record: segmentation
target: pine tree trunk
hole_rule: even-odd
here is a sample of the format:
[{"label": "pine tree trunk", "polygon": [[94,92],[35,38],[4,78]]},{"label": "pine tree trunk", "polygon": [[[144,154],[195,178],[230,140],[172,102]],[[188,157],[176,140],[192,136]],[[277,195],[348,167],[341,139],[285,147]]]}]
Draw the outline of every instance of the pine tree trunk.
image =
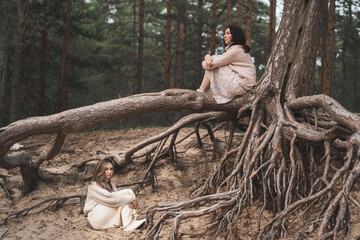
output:
[{"label": "pine tree trunk", "polygon": [[237,26],[242,27],[243,21],[243,12],[242,14],[243,8],[243,0],[238,0],[237,18]]},{"label": "pine tree trunk", "polygon": [[65,25],[64,40],[62,54],[62,61],[61,68],[60,81],[59,102],[59,107],[60,109],[64,109],[67,104],[68,98],[67,80],[69,68],[69,65],[67,57],[69,52],[70,46],[70,24],[71,4],[71,0],[67,0],[66,3],[66,16]]},{"label": "pine tree trunk", "polygon": [[185,27],[184,16],[185,12],[184,5],[180,3],[180,4],[177,5],[178,15],[177,22],[178,20],[177,39],[176,53],[175,62],[175,77],[174,86],[172,87],[179,88],[183,88],[184,82],[184,78],[185,56]]},{"label": "pine tree trunk", "polygon": [[137,61],[136,42],[137,38],[136,25],[136,19],[137,15],[136,14],[137,0],[133,0],[133,41],[132,48],[133,46],[132,53],[132,94],[135,94],[136,90],[137,80]]},{"label": "pine tree trunk", "polygon": [[198,0],[198,19],[197,30],[196,41],[195,64],[196,62],[195,71],[196,81],[192,81],[194,82],[193,89],[195,89],[201,84],[202,78],[202,68],[201,64],[203,56],[202,52],[202,48],[203,36],[202,37],[203,29],[203,21],[202,17],[203,7],[203,0]]},{"label": "pine tree trunk", "polygon": [[167,10],[166,25],[165,34],[165,47],[164,66],[164,89],[166,89],[170,88],[170,61],[171,55],[170,56],[170,51],[171,27],[171,0],[167,0],[166,8]]},{"label": "pine tree trunk", "polygon": [[331,88],[332,83],[334,79],[334,58],[335,36],[335,0],[330,0],[330,4],[328,14],[328,18],[326,30],[325,50],[324,59],[323,72],[321,80],[321,85],[320,92],[330,96],[332,95]]},{"label": "pine tree trunk", "polygon": [[31,38],[30,50],[29,57],[29,65],[28,69],[27,86],[25,101],[25,116],[29,116],[29,114],[31,111],[32,107],[31,100],[32,90],[33,68],[34,49],[35,39],[34,34]]},{"label": "pine tree trunk", "polygon": [[232,0],[227,0],[227,15],[226,22],[226,26],[229,26],[231,23],[231,16],[232,4]]},{"label": "pine tree trunk", "polygon": [[[7,110],[8,111],[9,104],[7,96],[9,81],[8,71],[9,67],[9,60],[10,44],[12,41],[12,39],[15,35],[15,30],[11,24],[11,20],[9,15],[4,14],[5,17],[2,19],[2,23],[0,25],[0,127],[5,126],[8,122],[8,115]],[[14,5],[12,5],[7,2],[2,1],[0,4],[0,10],[2,14],[6,12],[16,4],[15,0],[10,2]]]},{"label": "pine tree trunk", "polygon": [[347,31],[345,28],[344,33],[344,37],[342,47],[342,59],[341,57],[342,63],[342,81],[345,82],[347,81],[347,65],[346,60],[347,62],[347,57],[348,41],[348,33],[345,31]]},{"label": "pine tree trunk", "polygon": [[[32,101],[33,91],[32,85],[33,85],[34,78],[33,74],[34,56],[35,38],[36,38],[34,33],[32,33],[32,34],[29,52],[29,61],[28,72],[26,93],[25,100],[25,116],[28,116],[34,112],[34,102]],[[39,11],[39,9],[37,9],[37,4],[39,3],[35,0],[36,1],[33,1],[32,7],[34,11]]]},{"label": "pine tree trunk", "polygon": [[10,122],[13,122],[19,119],[20,109],[20,83],[22,76],[22,62],[23,40],[23,34],[24,36],[23,29],[24,20],[23,18],[24,14],[23,5],[22,1],[18,0],[17,3],[18,11],[18,15],[19,21],[17,31],[17,39],[14,51],[14,56],[13,77],[11,83],[11,89],[10,112]]},{"label": "pine tree trunk", "polygon": [[40,64],[39,81],[39,85],[38,104],[38,115],[45,115],[45,107],[46,103],[45,98],[45,90],[46,66],[46,62],[47,42],[47,33],[45,30],[41,31],[41,43],[40,60]]},{"label": "pine tree trunk", "polygon": [[[342,50],[342,80],[343,82],[347,82],[347,60],[348,44],[349,44],[348,40],[349,36],[349,32],[347,24],[346,24],[344,28],[344,32]],[[347,11],[348,16],[347,20],[350,22],[352,19],[352,12],[351,8],[352,4],[351,5],[351,0],[348,0],[344,2],[346,2],[348,6],[348,13]]]},{"label": "pine tree trunk", "polygon": [[268,35],[268,56],[270,55],[272,47],[274,44],[275,38],[275,34],[276,16],[276,0],[272,0],[270,1],[269,14],[269,18]]},{"label": "pine tree trunk", "polygon": [[139,11],[139,30],[138,45],[138,49],[137,68],[137,82],[136,93],[141,93],[143,90],[143,85],[142,87],[143,81],[143,53],[144,33],[144,15],[145,5],[144,0],[140,0]]},{"label": "pine tree trunk", "polygon": [[246,30],[246,45],[251,46],[251,24],[252,8],[252,0],[247,0],[247,13]]},{"label": "pine tree trunk", "polygon": [[327,22],[328,14],[327,12],[323,23],[321,29],[321,33],[320,52],[320,57],[321,65],[319,69],[319,76],[320,84],[319,88],[321,92],[321,84],[323,80],[324,76],[325,63],[326,55],[326,46],[327,28]]},{"label": "pine tree trunk", "polygon": [[211,55],[213,55],[215,54],[216,36],[216,32],[217,16],[216,12],[217,8],[217,0],[212,0],[212,8],[211,6],[212,11],[211,28],[211,34],[210,45],[210,49]]},{"label": "pine tree trunk", "polygon": [[326,4],[327,0],[322,0],[317,3],[313,1],[303,4],[306,6],[304,10],[302,10],[301,15],[304,19],[301,25],[298,26],[299,34],[303,35],[301,41],[297,42],[296,48],[296,52],[293,57],[294,58],[289,64],[292,68],[288,81],[292,83],[287,85],[286,94],[287,98],[292,98],[304,96],[310,94],[310,87],[314,77],[315,65],[320,40],[321,28],[321,24],[314,24],[314,22],[320,23],[322,22],[326,12]]},{"label": "pine tree trunk", "polygon": [[[48,41],[47,36],[47,31],[48,30],[44,29],[41,32],[41,41],[40,62],[40,67],[38,87],[39,88],[38,101],[38,115],[45,115],[45,107],[46,103],[45,98],[45,93],[46,77],[47,61],[46,57],[47,53],[47,45]],[[43,3],[45,9],[47,5],[47,0]],[[46,27],[46,19],[45,17],[43,22]]]},{"label": "pine tree trunk", "polygon": [[353,106],[354,112],[359,112],[360,109],[358,96],[357,92],[358,86],[357,80],[353,80],[353,87],[354,95],[353,100],[354,98],[353,102]]},{"label": "pine tree trunk", "polygon": [[[353,85],[353,91],[354,95],[353,99],[353,110],[355,111],[360,111],[358,98],[357,94],[357,90],[358,86],[357,79],[352,79]],[[352,0],[348,0],[348,26],[352,26],[353,22],[352,13],[352,7],[353,5]],[[346,68],[345,70],[345,76],[346,74]],[[345,62],[346,60],[346,55],[345,57]]]},{"label": "pine tree trunk", "polygon": [[7,90],[8,76],[8,65],[9,51],[8,46],[5,41],[4,42],[1,46],[0,53],[0,127],[4,126],[7,122],[5,111],[6,111],[7,101],[6,95]]}]

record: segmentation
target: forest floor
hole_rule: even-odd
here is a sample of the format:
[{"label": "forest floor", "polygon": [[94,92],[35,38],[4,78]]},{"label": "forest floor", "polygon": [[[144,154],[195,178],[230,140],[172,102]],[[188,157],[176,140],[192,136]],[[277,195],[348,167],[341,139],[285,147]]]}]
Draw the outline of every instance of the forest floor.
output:
[{"label": "forest floor", "polygon": [[[67,136],[60,154],[50,161],[42,163],[42,167],[47,173],[47,181],[40,180],[38,188],[26,196],[21,197],[22,179],[18,169],[7,170],[1,169],[0,174],[6,178],[0,180],[12,193],[14,200],[10,200],[1,188],[0,193],[0,221],[2,222],[9,214],[34,205],[46,199],[81,194],[85,195],[96,161],[88,162],[83,169],[72,168],[73,164],[82,160],[94,157],[98,150],[112,152],[122,152],[137,143],[149,137],[162,132],[166,128],[148,128],[144,129],[116,130],[107,130],[75,133]],[[99,231],[93,230],[81,210],[79,199],[70,199],[56,211],[47,208],[48,203],[31,211],[25,216],[10,219],[7,225],[0,225],[0,239],[112,239],[144,239],[146,235],[146,228],[129,232],[125,232],[118,228]],[[191,147],[186,152],[180,153],[175,161],[165,158],[160,160],[156,165],[156,185],[154,189],[149,183],[136,194],[139,202],[138,219],[144,218],[148,208],[159,202],[170,203],[189,199],[191,192],[205,181],[210,170],[207,170],[202,150],[196,147]],[[119,185],[141,181],[149,163],[143,163],[144,159],[135,159],[135,164],[131,164],[123,169],[116,172],[112,180],[114,184]],[[242,239],[255,239],[258,228],[259,205],[248,208],[240,217],[238,231]],[[54,141],[55,135],[36,135],[21,141],[25,148],[32,153],[34,158],[43,150],[49,148],[50,143]],[[205,226],[207,222],[211,221],[210,217],[203,217],[193,220],[184,220],[179,232],[192,233],[206,232]],[[360,234],[360,214],[357,208],[351,219],[351,234],[345,239],[356,239]],[[290,236],[282,239],[299,239],[299,234],[303,229],[304,221],[296,217],[291,222],[301,222],[290,229]],[[169,239],[173,222],[168,222],[163,228],[159,239]],[[187,145],[197,137],[193,134],[176,148],[178,152],[185,150]],[[212,146],[209,139],[204,139],[208,159],[212,158]],[[309,229],[305,232],[304,239],[315,239],[316,234]],[[265,212],[259,224],[263,225],[271,218],[271,214]],[[179,139],[191,132],[193,128],[185,128],[180,131]],[[216,133],[217,139],[223,139],[227,132],[222,130]],[[208,239],[204,236],[192,238],[187,234],[181,239]],[[212,169],[216,162],[211,160],[208,164],[208,169]],[[358,190],[353,197],[360,202],[360,194]],[[243,133],[236,133],[235,138],[240,139]],[[155,221],[161,215],[155,214]],[[201,130],[201,135],[205,134],[205,130]],[[135,184],[126,188],[135,188]]]}]

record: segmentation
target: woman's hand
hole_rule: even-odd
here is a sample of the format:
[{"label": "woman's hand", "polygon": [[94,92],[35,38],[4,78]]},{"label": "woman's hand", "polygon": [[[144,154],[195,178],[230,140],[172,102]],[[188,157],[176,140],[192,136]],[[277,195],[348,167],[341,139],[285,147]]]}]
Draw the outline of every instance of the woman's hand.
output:
[{"label": "woman's hand", "polygon": [[136,198],[133,198],[132,202],[130,204],[129,202],[129,207],[133,209],[137,209],[138,207],[138,202]]},{"label": "woman's hand", "polygon": [[213,66],[212,61],[213,63],[213,60],[211,56],[212,55],[207,54],[205,57],[205,62],[207,67],[212,67]]}]

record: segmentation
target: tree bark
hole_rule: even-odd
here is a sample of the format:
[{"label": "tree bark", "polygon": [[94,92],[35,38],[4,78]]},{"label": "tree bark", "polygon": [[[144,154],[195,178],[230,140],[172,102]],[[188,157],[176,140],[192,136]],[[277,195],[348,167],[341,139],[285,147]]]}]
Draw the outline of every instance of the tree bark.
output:
[{"label": "tree bark", "polygon": [[308,95],[310,91],[310,87],[314,76],[316,56],[317,55],[320,38],[321,28],[321,24],[312,24],[315,22],[321,23],[325,17],[327,0],[323,0],[318,3],[312,1],[300,11],[300,23],[298,29],[298,41],[296,41],[296,48],[293,54],[294,60],[290,64],[291,70],[291,74],[289,78],[289,82],[287,85],[286,98],[292,98]]},{"label": "tree bark", "polygon": [[23,34],[24,14],[23,4],[22,1],[18,0],[17,3],[18,17],[17,39],[14,51],[14,59],[13,74],[13,78],[11,82],[11,89],[10,112],[10,122],[14,122],[20,118],[19,113],[20,115],[20,90],[21,92],[20,84],[22,76],[22,62],[23,40],[24,32]]},{"label": "tree bark", "polygon": [[3,160],[0,164],[1,167],[7,169],[11,169],[16,167],[20,167],[20,171],[24,183],[23,188],[23,194],[25,194],[29,193],[37,187],[38,183],[38,174],[39,166],[36,166],[32,160],[30,154],[26,152],[14,152],[16,153],[11,153],[3,158]]},{"label": "tree bark", "polygon": [[203,10],[203,0],[198,0],[198,15],[197,17],[198,21],[197,28],[196,47],[195,58],[196,56],[196,64],[195,68],[196,74],[196,81],[194,81],[194,84],[193,89],[196,89],[201,83],[203,75],[202,72],[202,68],[201,64],[203,56],[202,52],[203,36],[202,37],[203,29],[203,20],[202,16]]},{"label": "tree bark", "polygon": [[[33,73],[34,57],[35,36],[34,32],[33,31],[31,38],[29,57],[29,61],[28,72],[26,93],[25,100],[25,116],[28,116],[34,112],[33,108],[34,108],[32,99],[33,93],[33,89],[32,87],[34,79]],[[39,9],[37,9],[37,1],[33,1],[32,8],[35,11],[39,11]]]},{"label": "tree bark", "polygon": [[[347,26],[344,27],[344,32],[342,50],[342,80],[343,82],[347,82],[347,59],[348,45],[349,31]],[[348,21],[351,21],[352,17],[351,0],[346,0],[348,1],[344,1],[348,4],[348,10],[347,15],[348,13]]]},{"label": "tree bark", "polygon": [[184,5],[183,3],[179,3],[177,6],[178,15],[177,19],[178,23],[177,34],[177,44],[176,48],[175,67],[175,79],[173,87],[172,85],[171,87],[176,88],[183,88],[184,83],[185,59],[185,37],[186,39],[185,30],[185,25],[184,16],[185,12]]},{"label": "tree bark", "polygon": [[7,104],[7,100],[6,96],[8,79],[8,65],[9,51],[8,46],[5,41],[4,42],[1,46],[0,53],[0,80],[0,127],[5,125],[6,121],[5,114]]},{"label": "tree bark", "polygon": [[330,0],[330,2],[328,18],[326,30],[325,50],[323,68],[323,72],[322,77],[320,83],[321,85],[320,92],[332,96],[331,86],[333,81],[334,81],[334,70],[335,62],[334,64],[335,38],[335,0]]},{"label": "tree bark", "polygon": [[227,13],[226,22],[226,26],[229,26],[231,23],[231,18],[232,4],[232,0],[227,0]]},{"label": "tree bark", "polygon": [[144,56],[143,55],[144,35],[144,15],[145,5],[144,0],[140,0],[139,9],[139,30],[138,45],[138,49],[137,68],[137,82],[136,93],[141,93],[143,90],[143,60]]},{"label": "tree bark", "polygon": [[251,46],[251,32],[252,10],[252,0],[247,0],[247,11],[246,28],[246,45]]},{"label": "tree bark", "polygon": [[[165,48],[164,59],[163,80],[163,86],[164,90],[167,89],[172,88],[170,87],[174,85],[173,81],[171,81],[170,77],[171,57],[171,24],[172,12],[171,14],[172,6],[172,2],[171,0],[167,0],[166,3],[166,11],[167,9],[166,17],[165,38]],[[170,121],[171,115],[172,114],[166,113],[164,115],[164,125],[168,125]]]},{"label": "tree bark", "polygon": [[216,32],[217,16],[216,12],[217,8],[217,0],[212,0],[212,8],[211,6],[212,11],[211,28],[211,34],[210,45],[210,49],[211,55],[213,55],[215,54],[216,38]]},{"label": "tree bark", "polygon": [[10,45],[13,37],[15,33],[16,28],[14,28],[12,23],[12,19],[8,13],[10,13],[10,9],[17,3],[13,1],[9,2],[11,3],[2,1],[0,4],[0,10],[2,15],[4,16],[2,20],[2,24],[0,24],[0,127],[5,125],[8,121],[8,113],[6,113],[7,109],[9,105],[7,95],[8,90],[7,88],[9,84],[8,70],[9,66],[9,55]]},{"label": "tree bark", "polygon": [[39,79],[38,86],[39,84],[38,104],[38,115],[45,115],[45,105],[46,107],[45,95],[46,89],[45,91],[46,81],[46,62],[47,42],[47,33],[44,29],[41,32],[41,42],[40,61],[40,66]]},{"label": "tree bark", "polygon": [[66,14],[65,27],[64,38],[62,56],[61,72],[60,76],[60,80],[59,103],[59,107],[60,109],[64,109],[66,107],[68,99],[68,91],[67,86],[69,66],[68,59],[67,59],[70,47],[70,26],[71,4],[71,0],[67,0],[66,3],[66,11],[65,9]]},{"label": "tree bark", "polygon": [[191,109],[197,111],[205,110],[220,111],[226,111],[240,108],[253,100],[255,96],[249,93],[226,104],[218,105],[212,97],[208,94],[203,94],[191,90],[169,89],[158,93],[140,94],[127,97],[69,110],[56,114],[48,116],[32,117],[22,120],[20,120],[0,129],[0,163],[13,144],[34,134],[51,133],[56,133],[64,135],[94,126],[137,115],[153,112],[176,111],[184,109]]},{"label": "tree bark", "polygon": [[241,27],[242,29],[243,19],[243,12],[242,14],[243,8],[243,0],[238,0],[237,18],[237,26]]},{"label": "tree bark", "polygon": [[[38,86],[39,86],[38,103],[38,115],[45,115],[45,105],[46,107],[45,95],[46,89],[45,91],[46,81],[46,71],[47,67],[46,66],[47,61],[46,57],[47,49],[47,45],[48,41],[47,36],[47,30],[46,28],[41,31],[41,41],[40,62],[40,68]],[[45,9],[47,5],[47,0],[43,3]],[[65,76],[63,72],[62,71],[61,74],[61,79]],[[44,24],[45,27],[46,25],[46,16],[43,22]],[[63,59],[64,57],[64,52],[65,50],[63,48]],[[60,80],[60,87],[61,85],[61,81],[65,81],[64,80]],[[65,61],[64,58],[63,61]],[[63,67],[62,70],[63,71]]]},{"label": "tree bark", "polygon": [[27,81],[27,87],[25,101],[25,116],[29,116],[30,113],[32,108],[31,97],[33,93],[32,94],[32,89],[33,71],[33,65],[34,51],[35,37],[36,36],[32,35],[31,40],[29,58],[28,74]]},{"label": "tree bark", "polygon": [[[344,43],[343,51],[346,51],[344,52],[343,53],[343,72],[344,80],[346,79],[347,73],[346,75],[347,69],[346,70],[347,64],[347,62],[346,64],[347,58],[347,50],[349,43],[348,37],[352,38],[351,37],[352,34],[349,34],[348,28],[346,26],[345,28],[344,30],[345,32],[344,40],[343,45]],[[355,78],[353,81],[352,79],[353,87],[353,99],[354,99],[353,103],[353,107],[354,111],[358,111],[359,109],[359,104],[357,92],[358,86],[357,80]],[[353,23],[352,8],[353,5],[352,0],[347,0],[348,5],[347,22],[347,26],[352,26]]]},{"label": "tree bark", "polygon": [[[321,65],[319,69],[320,88],[321,90],[321,85],[322,79],[324,79],[325,60],[326,58],[326,46],[327,28],[327,21],[323,21],[326,22],[322,24],[321,34],[320,47],[320,57]],[[325,15],[326,19],[328,14],[327,12]]]},{"label": "tree bark", "polygon": [[276,16],[276,0],[270,0],[269,14],[269,18],[268,35],[268,56],[270,55],[273,44],[274,46],[275,38],[275,34]]},{"label": "tree bark", "polygon": [[132,94],[135,94],[136,92],[137,80],[137,60],[136,43],[137,38],[136,25],[136,16],[137,18],[136,11],[136,6],[137,0],[133,0],[133,41],[132,48],[133,46],[132,53]]},{"label": "tree bark", "polygon": [[171,28],[171,0],[167,0],[166,3],[167,14],[166,19],[165,39],[165,47],[164,66],[164,89],[166,89],[170,88],[170,63],[171,57],[170,52]]}]

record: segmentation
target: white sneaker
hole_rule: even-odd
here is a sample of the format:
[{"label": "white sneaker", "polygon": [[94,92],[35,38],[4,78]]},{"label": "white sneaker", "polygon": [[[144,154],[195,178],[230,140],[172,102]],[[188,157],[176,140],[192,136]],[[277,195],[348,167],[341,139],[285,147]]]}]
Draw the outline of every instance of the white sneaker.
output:
[{"label": "white sneaker", "polygon": [[132,223],[122,230],[127,231],[131,231],[136,229],[141,226],[141,225],[145,223],[146,219],[144,218],[145,219],[137,220],[133,221]]},{"label": "white sneaker", "polygon": [[196,91],[203,93],[205,93],[205,90],[204,90],[200,88],[199,87]]}]

